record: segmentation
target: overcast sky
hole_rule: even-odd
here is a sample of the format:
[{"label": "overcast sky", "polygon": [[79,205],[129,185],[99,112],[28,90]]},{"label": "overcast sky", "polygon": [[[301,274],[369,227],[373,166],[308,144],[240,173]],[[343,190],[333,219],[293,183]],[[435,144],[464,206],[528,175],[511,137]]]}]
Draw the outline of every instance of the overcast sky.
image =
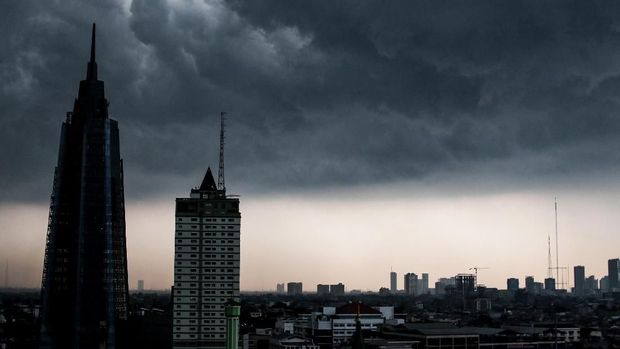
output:
[{"label": "overcast sky", "polygon": [[[611,1],[233,1],[167,0],[61,1],[11,0],[0,3],[0,255],[12,261],[11,280],[22,285],[39,285],[49,199],[61,125],[75,98],[79,81],[85,77],[92,21],[97,22],[99,78],[105,81],[111,116],[119,121],[125,169],[130,279],[146,278],[149,286],[163,288],[171,283],[172,267],[174,198],[187,195],[189,188],[198,184],[208,164],[217,165],[218,112],[228,111],[226,169],[228,193],[241,195],[244,224],[242,289],[274,289],[276,281],[335,282],[346,279],[351,288],[377,288],[386,284],[390,265],[400,272],[431,272],[431,279],[460,272],[480,263],[494,263],[487,284],[503,287],[507,276],[545,276],[547,234],[553,230],[553,196],[559,196],[566,223],[562,225],[566,255],[560,265],[586,264],[586,272],[603,276],[607,259],[620,255],[612,246],[618,246],[620,115],[620,3]],[[500,262],[518,245],[522,258]],[[154,255],[159,255],[157,273],[150,269]],[[374,225],[380,217],[395,226]],[[300,258],[297,270],[287,262]]]}]

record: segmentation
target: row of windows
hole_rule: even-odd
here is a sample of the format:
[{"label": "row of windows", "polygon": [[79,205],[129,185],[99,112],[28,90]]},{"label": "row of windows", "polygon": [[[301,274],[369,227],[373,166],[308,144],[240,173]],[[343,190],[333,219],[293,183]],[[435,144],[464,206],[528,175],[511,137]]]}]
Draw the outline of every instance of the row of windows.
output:
[{"label": "row of windows", "polygon": [[[214,332],[221,331],[225,331],[225,327],[202,327],[202,331],[209,331]],[[175,329],[175,331],[195,331],[198,329],[195,327],[184,327],[176,326]]]},{"label": "row of windows", "polygon": [[203,287],[216,287],[220,286],[229,287],[233,287],[233,284],[231,283],[223,283],[219,282],[221,283],[203,283]]},{"label": "row of windows", "polygon": [[[202,254],[202,258],[218,258],[231,259],[235,257],[234,255],[233,255],[227,254],[229,255],[223,254],[216,255],[206,254]],[[196,258],[199,256],[196,254],[189,254],[190,258]],[[176,257],[179,258],[187,257],[187,255],[184,256],[183,254],[177,254]],[[240,256],[238,255],[236,256],[238,257]]]},{"label": "row of windows", "polygon": [[[222,334],[202,334],[202,338],[224,338],[224,335]],[[192,338],[196,338],[196,335],[194,334],[189,334],[189,337]],[[175,334],[175,338],[181,338],[181,335],[179,334]]]},{"label": "row of windows", "polygon": [[[232,265],[235,263],[231,261],[222,261],[218,262],[210,261],[202,261],[202,265],[207,266],[215,266],[219,265],[223,266],[228,265]],[[200,263],[197,261],[182,261],[179,260],[175,261],[175,266],[186,266],[184,265],[191,266],[196,266]]]},{"label": "row of windows", "polygon": [[[209,225],[205,225],[201,227],[201,229],[214,230],[224,230],[228,229],[229,230],[237,229],[240,227],[236,226],[226,226],[222,225],[218,226]],[[193,230],[198,229],[200,228],[196,225],[182,225],[178,224],[177,227],[177,231],[180,230]]]},{"label": "row of windows", "polygon": [[[211,290],[202,290],[203,294],[217,294],[217,291]],[[220,294],[232,294],[232,291],[224,292],[225,291],[220,291]],[[195,285],[197,284],[193,284],[189,283],[190,287],[192,286],[190,285]],[[177,284],[180,284],[182,282],[177,282]]]},{"label": "row of windows", "polygon": [[[235,234],[239,234],[239,232],[230,232],[226,233],[222,232],[221,233],[213,232],[202,232],[202,236],[205,237],[215,237],[219,236],[224,237],[235,237]],[[183,237],[187,236],[194,237],[198,237],[198,232],[180,231],[177,230],[176,234],[178,238],[179,237]]]},{"label": "row of windows", "polygon": [[[241,241],[238,239],[217,239],[213,240],[209,239],[203,239],[202,243],[205,244],[231,244],[238,243]],[[179,239],[181,238],[177,239],[177,243],[181,244],[182,243],[191,243],[195,244],[199,243],[199,239]]]},{"label": "row of windows", "polygon": [[[235,222],[235,219],[233,218],[219,218],[220,222]],[[203,218],[203,221],[210,222],[217,222],[218,220],[218,218]],[[189,219],[187,218],[177,217],[177,221],[180,222],[186,221]],[[194,222],[198,222],[198,218],[196,217],[191,217],[190,216],[189,221]]]},{"label": "row of windows", "polygon": [[[176,249],[178,251],[189,250],[193,251],[197,251],[199,247],[195,246],[178,246],[177,244]],[[205,251],[218,251],[218,247],[203,247],[202,250]],[[234,251],[234,247],[219,247],[220,252],[221,251]]]},{"label": "row of windows", "polygon": [[[183,286],[188,287],[197,287],[199,286],[195,283],[190,283],[176,282],[175,285],[175,287],[178,287],[183,288]],[[227,277],[227,279],[232,279],[232,277]],[[207,286],[202,286],[205,287]],[[205,292],[207,292],[206,290]],[[223,277],[222,278],[223,280]]]},{"label": "row of windows", "polygon": [[[226,320],[222,319],[202,319],[202,323],[205,324],[224,324]],[[196,324],[198,320],[194,319],[187,319],[187,322],[190,324]],[[175,319],[175,324],[181,324],[183,320],[177,319],[176,321]]]},{"label": "row of windows", "polygon": [[[224,313],[222,312],[205,312],[201,314],[204,317],[218,317],[222,318],[224,317]],[[175,317],[179,317],[183,315],[187,315],[191,317],[194,317],[198,315],[197,312],[190,312],[186,314],[184,314],[181,312],[175,312]]]}]

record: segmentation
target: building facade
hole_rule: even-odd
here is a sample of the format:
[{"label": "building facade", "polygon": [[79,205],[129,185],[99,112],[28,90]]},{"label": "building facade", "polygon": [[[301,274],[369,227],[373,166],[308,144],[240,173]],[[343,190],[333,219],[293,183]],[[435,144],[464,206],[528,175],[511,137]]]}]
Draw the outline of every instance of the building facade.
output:
[{"label": "building facade", "polygon": [[329,295],[330,293],[330,285],[324,284],[318,284],[317,287],[317,295],[322,296]]},{"label": "building facade", "polygon": [[227,197],[224,188],[217,186],[209,167],[199,188],[195,188],[190,191],[190,198],[176,198],[175,231],[175,252],[173,302],[173,348],[226,348],[226,303],[239,301],[240,241],[240,223],[239,199]]},{"label": "building facade", "polygon": [[303,292],[303,286],[302,282],[291,282],[287,283],[287,294],[290,295],[301,295]]},{"label": "building facade", "polygon": [[74,103],[73,111],[68,114],[62,126],[57,164],[55,171],[50,205],[41,291],[41,317],[40,348],[119,348],[119,334],[128,312],[128,288],[123,176],[123,165],[120,155],[118,122],[108,116],[108,103],[104,90],[104,82],[98,79],[95,57],[95,25],[93,24],[90,60],[87,66],[86,78],[80,82],[78,96]]},{"label": "building facade", "polygon": [[345,294],[345,285],[341,283],[337,283],[339,284],[334,284],[330,285],[330,294],[333,296],[344,296]]},{"label": "building facade", "polygon": [[390,272],[390,291],[393,293],[397,293],[397,273],[395,272]]},{"label": "building facade", "polygon": [[575,295],[579,296],[583,296],[585,292],[585,267],[583,266],[575,266],[574,269],[574,291]]},{"label": "building facade", "polygon": [[608,260],[608,275],[609,291],[612,292],[620,290],[620,282],[619,284],[620,276],[620,259],[617,258]]},{"label": "building facade", "polygon": [[519,279],[515,278],[508,278],[507,281],[507,289],[508,293],[512,294],[518,290],[519,288]]},{"label": "building facade", "polygon": [[417,274],[413,273],[406,273],[403,278],[404,284],[404,292],[409,295],[418,295],[418,284],[419,282]]}]

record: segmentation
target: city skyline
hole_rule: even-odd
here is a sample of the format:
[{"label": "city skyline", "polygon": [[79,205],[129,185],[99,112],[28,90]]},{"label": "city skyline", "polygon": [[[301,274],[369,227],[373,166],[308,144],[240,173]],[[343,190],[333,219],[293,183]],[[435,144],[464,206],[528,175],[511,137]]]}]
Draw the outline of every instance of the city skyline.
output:
[{"label": "city skyline", "polygon": [[0,4],[1,28],[7,38],[0,73],[6,82],[0,94],[0,145],[4,150],[0,159],[0,258],[10,264],[11,285],[39,287],[52,179],[61,121],[80,77],[90,22],[100,22],[100,74],[113,89],[107,93],[114,115],[123,125],[119,132],[123,144],[129,285],[143,279],[149,288],[164,289],[173,284],[174,198],[183,197],[208,165],[216,164],[217,119],[221,110],[228,111],[230,137],[227,146],[229,193],[241,195],[244,227],[241,249],[241,290],[272,289],[277,282],[300,281],[308,285],[343,282],[350,289],[374,290],[390,286],[386,276],[391,267],[400,274],[429,272],[431,282],[486,265],[479,277],[482,284],[504,288],[506,278],[533,275],[541,282],[547,272],[547,235],[554,236],[553,197],[559,200],[559,265],[567,268],[568,280],[576,264],[600,278],[607,273],[607,260],[617,257],[620,199],[620,101],[620,39],[617,35],[619,5],[609,2],[586,8],[574,3],[555,5],[553,20],[537,15],[549,11],[549,3],[498,5],[484,1],[469,5],[346,3],[336,9],[322,2],[297,8],[267,3],[212,1],[115,1],[106,3],[74,1],[68,4],[25,2]]}]

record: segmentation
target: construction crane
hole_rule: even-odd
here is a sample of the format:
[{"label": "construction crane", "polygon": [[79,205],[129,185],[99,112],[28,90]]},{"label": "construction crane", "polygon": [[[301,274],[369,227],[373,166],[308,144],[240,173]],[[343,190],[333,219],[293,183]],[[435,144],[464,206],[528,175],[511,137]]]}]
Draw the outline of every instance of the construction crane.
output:
[{"label": "construction crane", "polygon": [[488,267],[481,267],[475,266],[468,269],[470,270],[474,270],[475,272],[476,280],[476,284],[478,280],[478,270],[487,269],[491,269]]}]

